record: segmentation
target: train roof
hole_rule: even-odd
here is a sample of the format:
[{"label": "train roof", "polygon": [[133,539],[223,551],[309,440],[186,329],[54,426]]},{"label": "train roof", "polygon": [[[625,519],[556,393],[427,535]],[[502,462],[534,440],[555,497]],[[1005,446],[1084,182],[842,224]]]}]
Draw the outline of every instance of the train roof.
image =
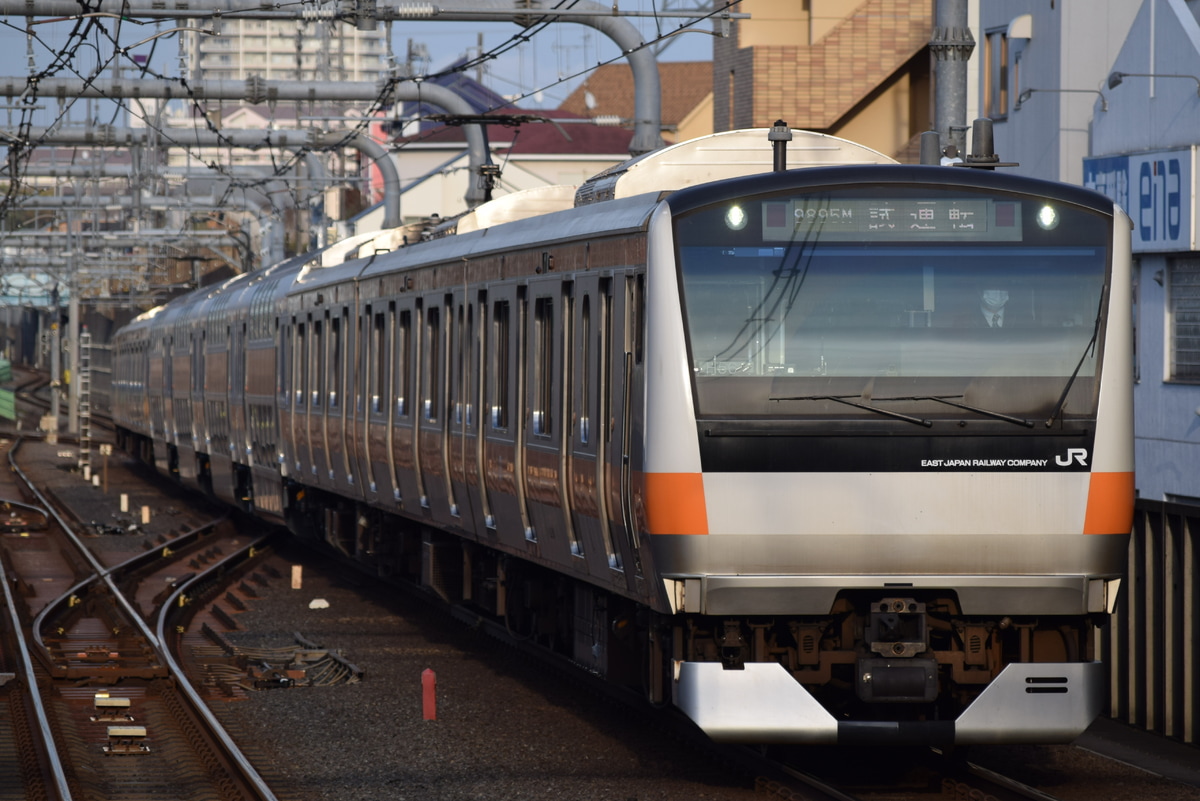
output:
[{"label": "train roof", "polygon": [[[196,307],[225,294],[234,293],[271,274],[280,275],[298,271],[295,281],[280,287],[277,294],[299,293],[328,285],[435,262],[444,262],[528,246],[533,242],[554,242],[643,229],[657,204],[672,192],[728,179],[760,175],[774,170],[774,151],[767,127],[720,132],[670,145],[607,169],[578,186],[547,186],[510,194],[482,205],[442,227],[444,236],[422,238],[437,220],[357,235],[315,252],[306,253],[257,272],[236,277],[220,285],[201,288],[168,304],[174,310]],[[830,135],[795,129],[787,146],[788,171],[822,166],[896,164],[895,160],[868,147]],[[136,317],[134,325],[163,323],[162,306]]]},{"label": "train roof", "polygon": [[[678,143],[643,155],[608,169],[587,180],[577,191],[573,205],[580,206],[656,191],[673,191],[710,182],[771,172],[774,165],[774,148],[768,136],[772,129],[757,128],[721,132]],[[790,141],[785,144],[788,170],[825,166],[859,164],[897,164],[896,160],[866,146],[833,136],[792,128]]]}]

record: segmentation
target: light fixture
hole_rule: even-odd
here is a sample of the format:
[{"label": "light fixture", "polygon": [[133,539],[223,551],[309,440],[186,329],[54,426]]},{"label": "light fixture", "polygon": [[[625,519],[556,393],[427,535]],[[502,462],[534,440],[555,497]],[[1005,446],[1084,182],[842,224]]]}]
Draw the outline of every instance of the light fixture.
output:
[{"label": "light fixture", "polygon": [[1059,221],[1059,216],[1056,210],[1053,206],[1047,205],[1041,208],[1037,213],[1036,218],[1038,224],[1042,229],[1047,231],[1055,229],[1058,225]]},{"label": "light fixture", "polygon": [[1184,78],[1194,80],[1197,84],[1197,95],[1200,96],[1200,78],[1187,74],[1167,74],[1145,73],[1131,73],[1115,71],[1108,76],[1107,83],[1108,87],[1112,89],[1120,85],[1126,77],[1169,78]]},{"label": "light fixture", "polygon": [[743,229],[746,225],[748,221],[748,217],[745,212],[740,206],[735,204],[728,209],[725,216],[725,221],[728,228],[735,231]]},{"label": "light fixture", "polygon": [[1101,105],[1101,111],[1108,112],[1108,107],[1107,100],[1101,91],[1094,89],[1051,89],[1027,88],[1020,93],[1014,106],[1014,111],[1020,109],[1023,103],[1029,100],[1033,93],[1038,92],[1061,93],[1094,93],[1100,95]]}]

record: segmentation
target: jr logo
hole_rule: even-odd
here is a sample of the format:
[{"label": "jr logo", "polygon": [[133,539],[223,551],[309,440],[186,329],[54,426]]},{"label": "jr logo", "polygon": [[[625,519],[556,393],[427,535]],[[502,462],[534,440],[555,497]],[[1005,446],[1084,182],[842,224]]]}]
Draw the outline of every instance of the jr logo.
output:
[{"label": "jr logo", "polygon": [[1055,457],[1056,464],[1063,467],[1070,466],[1073,462],[1077,462],[1082,466],[1087,466],[1087,459],[1088,453],[1087,449],[1081,448],[1069,448],[1065,456],[1059,455]]}]

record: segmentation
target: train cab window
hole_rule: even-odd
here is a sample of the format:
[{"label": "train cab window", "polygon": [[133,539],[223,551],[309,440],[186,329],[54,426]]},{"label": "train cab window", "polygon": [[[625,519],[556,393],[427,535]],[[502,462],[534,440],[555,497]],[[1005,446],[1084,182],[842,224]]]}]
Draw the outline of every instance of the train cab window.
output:
[{"label": "train cab window", "polygon": [[539,436],[550,436],[552,432],[554,315],[553,299],[549,297],[537,297],[534,304],[532,365],[533,369],[530,403],[532,433]]},{"label": "train cab window", "polygon": [[1083,207],[1039,197],[919,184],[887,187],[849,187],[746,198],[685,213],[676,221],[689,356],[698,414],[716,416],[753,415],[819,422],[823,418],[852,418],[872,426],[912,425],[899,414],[918,422],[957,419],[965,415],[1005,414],[1022,420],[1086,419],[1095,414],[1104,333],[1101,326],[1112,219]]},{"label": "train cab window", "polygon": [[442,357],[441,338],[441,322],[440,307],[434,306],[426,310],[425,331],[425,344],[422,362],[421,390],[423,399],[422,404],[422,415],[425,420],[433,422],[439,418],[438,407],[440,401],[439,384],[439,362]]},{"label": "train cab window", "polygon": [[408,401],[411,397],[411,372],[412,314],[411,310],[400,310],[397,320],[394,348],[395,358],[394,385],[393,389],[396,417],[405,418],[409,413]]},{"label": "train cab window", "polygon": [[491,427],[495,430],[503,430],[508,428],[508,405],[510,360],[509,356],[510,340],[510,304],[506,299],[493,303],[492,332],[492,345],[488,380]]}]

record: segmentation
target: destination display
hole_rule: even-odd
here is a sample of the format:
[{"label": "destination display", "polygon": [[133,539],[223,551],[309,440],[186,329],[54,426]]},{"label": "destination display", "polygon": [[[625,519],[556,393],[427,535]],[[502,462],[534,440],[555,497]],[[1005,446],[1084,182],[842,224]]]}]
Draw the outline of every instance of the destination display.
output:
[{"label": "destination display", "polygon": [[1000,201],[988,198],[936,199],[855,199],[802,198],[790,200],[771,200],[762,203],[763,241],[791,241],[818,238],[824,241],[919,240],[975,241],[1022,241],[1022,207],[1019,201]]}]

